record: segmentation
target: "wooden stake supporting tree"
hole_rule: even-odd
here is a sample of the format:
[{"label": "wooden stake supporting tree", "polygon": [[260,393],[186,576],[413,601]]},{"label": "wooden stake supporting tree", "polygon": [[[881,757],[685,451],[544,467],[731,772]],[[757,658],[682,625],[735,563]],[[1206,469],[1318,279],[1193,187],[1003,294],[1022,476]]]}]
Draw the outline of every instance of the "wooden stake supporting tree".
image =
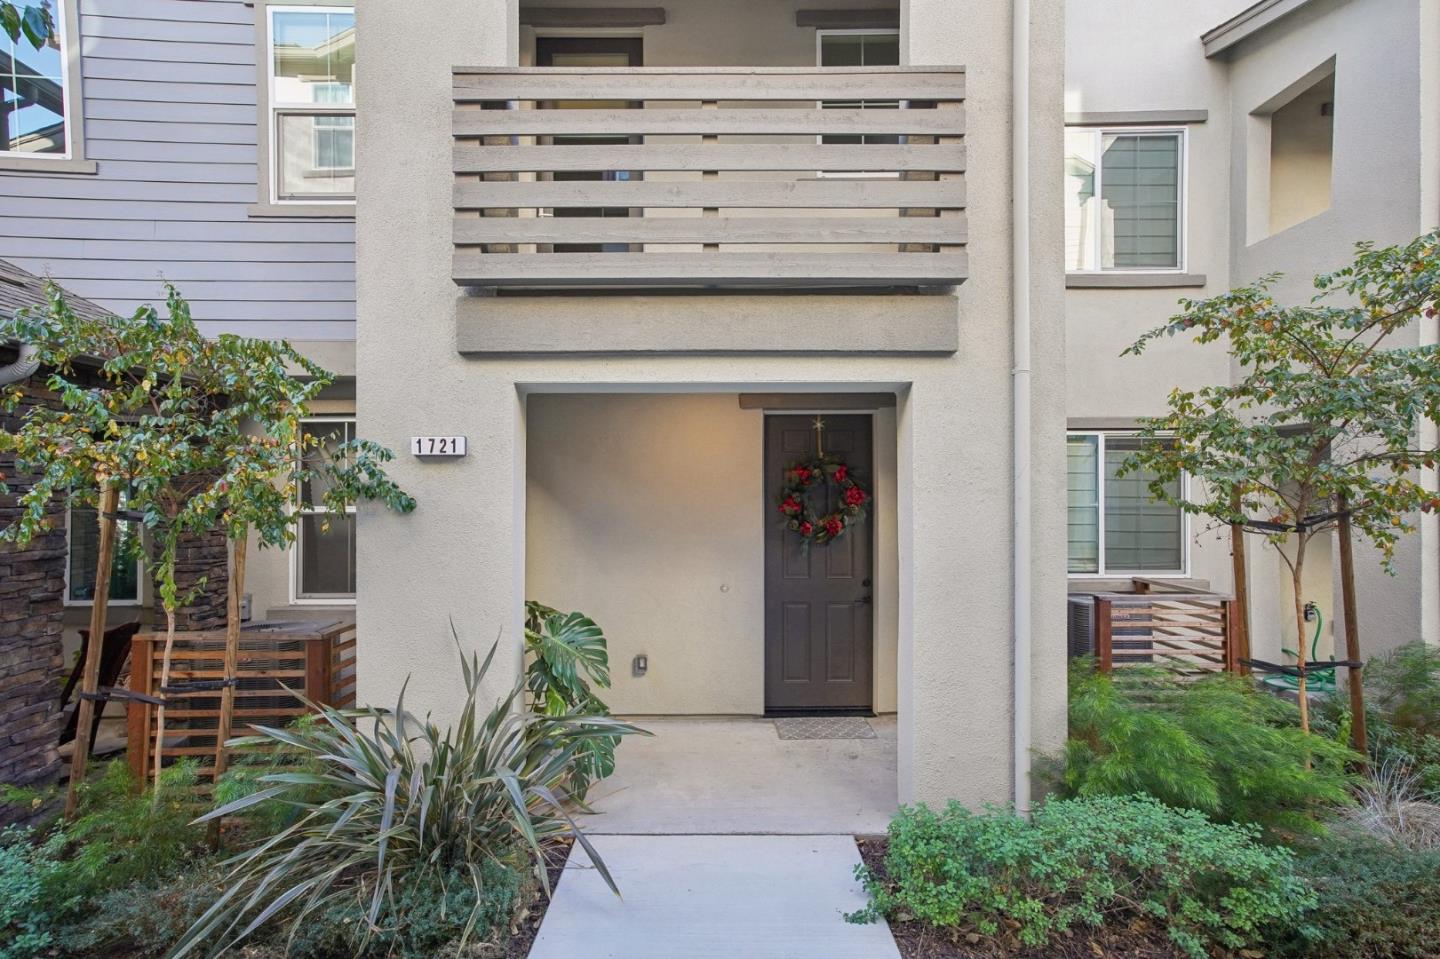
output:
[{"label": "wooden stake supporting tree", "polygon": [[[230,336],[206,339],[191,320],[188,304],[173,287],[167,287],[167,316],[146,305],[129,318],[81,319],[68,308],[59,289],[49,284],[47,308],[27,310],[0,322],[0,337],[35,345],[41,365],[52,370],[46,385],[60,397],[60,408],[31,407],[17,433],[0,433],[0,451],[14,452],[18,469],[39,477],[19,499],[20,515],[0,536],[22,545],[47,526],[47,506],[57,495],[93,499],[98,491],[124,487],[128,512],[139,516],[153,543],[150,566],[167,623],[161,694],[168,684],[179,607],[185,602],[175,577],[182,538],[223,528],[241,558],[251,529],[262,546],[286,547],[293,541],[298,517],[292,507],[302,485],[322,486],[324,506],[338,512],[360,499],[376,500],[397,511],[413,510],[415,502],[389,479],[382,466],[393,454],[369,441],[356,440],[325,450],[300,428],[311,401],[333,378],[284,343]],[[100,388],[75,382],[74,365],[98,361]],[[155,773],[164,764],[165,706],[157,707]],[[17,387],[0,394],[2,408],[12,411],[21,397]],[[238,638],[238,593],[231,597],[229,621]],[[234,682],[234,651],[227,651],[226,688]],[[103,641],[103,630],[91,634],[96,657]],[[234,693],[227,695],[224,722],[229,725]],[[98,577],[97,590],[108,585],[108,572]]]},{"label": "wooden stake supporting tree", "polygon": [[77,705],[78,716],[64,811],[66,819],[73,818],[77,807],[79,786],[83,781],[92,744],[92,723],[96,708],[99,675],[105,630],[114,552],[116,521],[115,515],[119,502],[118,489],[113,483],[104,486],[100,494],[97,515],[99,527],[96,576],[89,627],[89,642],[85,645],[83,669]]},{"label": "wooden stake supporting tree", "polygon": [[[1307,674],[1303,588],[1306,557],[1315,538],[1339,531],[1347,639],[1352,698],[1357,746],[1364,747],[1363,682],[1350,539],[1354,531],[1375,547],[1388,571],[1399,538],[1414,529],[1414,517],[1419,510],[1440,510],[1440,498],[1419,481],[1420,469],[1434,469],[1440,450],[1419,446],[1420,420],[1440,421],[1440,346],[1394,346],[1393,335],[1423,316],[1434,317],[1440,294],[1440,235],[1440,231],[1385,250],[1359,243],[1353,264],[1315,279],[1316,295],[1308,305],[1282,307],[1267,292],[1276,276],[1207,300],[1182,302],[1183,311],[1125,351],[1138,356],[1157,338],[1191,334],[1199,344],[1224,342],[1239,373],[1234,383],[1171,392],[1167,414],[1145,421],[1143,434],[1156,440],[1127,460],[1126,468],[1150,471],[1152,494],[1191,513],[1268,539],[1289,569],[1293,586],[1297,647],[1296,675],[1303,726],[1308,729]],[[1179,497],[1179,477],[1190,475],[1196,495]],[[1236,536],[1237,589],[1243,574],[1243,546]]]}]

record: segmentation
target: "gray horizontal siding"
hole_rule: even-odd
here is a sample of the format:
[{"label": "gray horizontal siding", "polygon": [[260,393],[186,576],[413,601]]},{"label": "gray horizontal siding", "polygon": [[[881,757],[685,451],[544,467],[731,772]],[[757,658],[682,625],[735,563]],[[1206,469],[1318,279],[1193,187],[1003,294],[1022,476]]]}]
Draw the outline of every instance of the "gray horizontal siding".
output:
[{"label": "gray horizontal siding", "polygon": [[242,0],[80,0],[87,159],[97,161],[98,175],[0,173],[0,257],[56,280],[108,309],[124,312],[163,296],[163,280],[174,282],[191,301],[194,314],[207,331],[323,339],[352,338],[354,310],[354,227],[344,219],[255,219],[247,208],[258,199],[254,9]]}]

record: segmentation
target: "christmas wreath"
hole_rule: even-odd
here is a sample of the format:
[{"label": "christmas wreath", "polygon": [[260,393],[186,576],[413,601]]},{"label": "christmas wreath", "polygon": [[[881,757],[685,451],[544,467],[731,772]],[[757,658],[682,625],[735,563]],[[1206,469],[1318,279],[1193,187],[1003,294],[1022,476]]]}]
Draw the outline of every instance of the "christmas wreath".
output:
[{"label": "christmas wreath", "polygon": [[[839,538],[848,528],[865,520],[870,494],[855,478],[847,464],[833,457],[822,456],[811,460],[798,462],[786,469],[778,506],[786,527],[801,536],[806,542],[822,545]],[[834,511],[818,517],[810,507],[808,493],[815,486],[833,484],[839,488],[838,504]]]}]

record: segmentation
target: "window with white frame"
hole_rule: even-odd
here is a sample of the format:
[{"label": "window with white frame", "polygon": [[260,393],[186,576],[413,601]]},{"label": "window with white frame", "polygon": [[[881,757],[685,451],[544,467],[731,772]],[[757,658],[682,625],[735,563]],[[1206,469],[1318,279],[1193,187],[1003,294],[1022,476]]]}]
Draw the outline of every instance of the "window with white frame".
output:
[{"label": "window with white frame", "polygon": [[[95,596],[98,561],[99,523],[97,509],[72,504],[67,513],[67,559],[65,600],[67,604],[91,604]],[[109,592],[109,603],[120,605],[133,605],[140,603],[143,572],[142,531],[139,524],[121,519],[117,522]],[[119,508],[124,510],[125,500],[122,494]]]},{"label": "window with white frame", "polygon": [[1065,202],[1066,268],[1068,272],[1137,271],[1178,271],[1184,269],[1184,130],[1111,130],[1072,126],[1065,133]]},{"label": "window with white frame", "polygon": [[73,41],[67,36],[65,4],[75,0],[45,0],[54,26],[52,34],[37,50],[23,33],[15,41],[0,30],[0,134],[0,156],[69,156],[71,138],[67,116],[68,44]]},{"label": "window with white frame", "polygon": [[[867,30],[817,30],[817,56],[820,67],[883,66],[895,66],[899,64],[899,31]],[[828,144],[896,144],[902,139],[897,135],[857,135],[831,134],[822,136],[821,142]],[[870,109],[895,109],[900,107],[899,101],[838,100],[821,102],[821,108]]]},{"label": "window with white frame", "polygon": [[[1151,471],[1137,470],[1118,476],[1122,463],[1148,441],[1132,433],[1102,432],[1071,432],[1067,438],[1068,568],[1071,574],[1108,575],[1186,573],[1186,520],[1182,510],[1156,499],[1149,487],[1156,477]],[[1180,484],[1175,484],[1171,493],[1181,495]]]},{"label": "window with white frame", "polygon": [[350,201],[354,196],[355,102],[354,98],[355,20],[353,8],[333,6],[295,6],[271,5],[266,8],[270,74],[268,82],[272,194],[278,202]]},{"label": "window with white frame", "polygon": [[[324,502],[325,486],[322,478],[302,483],[299,491],[297,537],[293,550],[293,591],[296,602],[326,602],[353,600],[355,593],[356,544],[355,539],[355,511],[353,505],[342,512],[329,512]],[[344,444],[356,438],[354,418],[330,417],[302,422],[302,433],[318,442],[318,448],[309,453],[309,457],[329,459]]]}]

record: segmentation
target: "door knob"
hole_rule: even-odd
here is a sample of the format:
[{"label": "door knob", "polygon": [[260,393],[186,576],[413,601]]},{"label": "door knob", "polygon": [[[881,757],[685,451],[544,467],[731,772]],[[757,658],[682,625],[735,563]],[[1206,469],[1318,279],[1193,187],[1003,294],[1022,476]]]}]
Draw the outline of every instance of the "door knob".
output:
[{"label": "door knob", "polygon": [[857,603],[863,605],[871,603],[872,597],[868,595],[860,597],[857,601]]}]

